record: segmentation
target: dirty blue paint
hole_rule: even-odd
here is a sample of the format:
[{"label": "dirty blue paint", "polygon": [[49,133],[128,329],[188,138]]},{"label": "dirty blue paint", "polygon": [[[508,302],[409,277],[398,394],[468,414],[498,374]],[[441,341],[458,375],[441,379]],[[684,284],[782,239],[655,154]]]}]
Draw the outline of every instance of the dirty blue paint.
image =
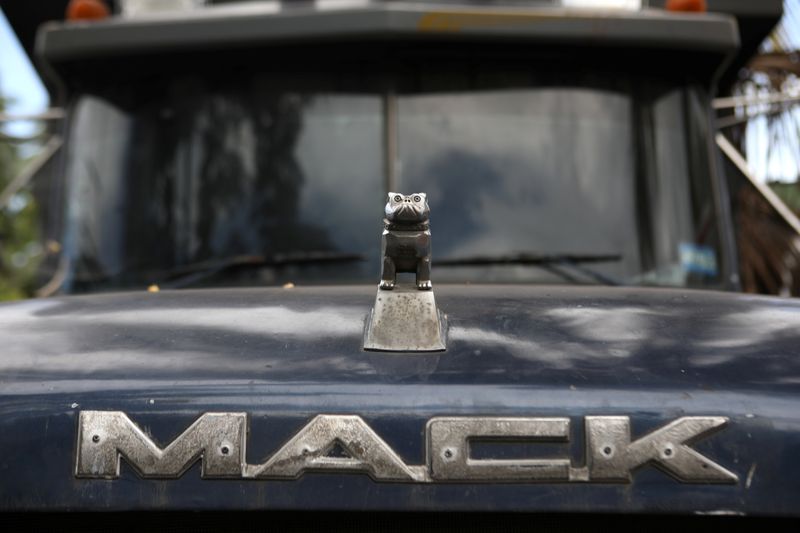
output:
[{"label": "dirty blue paint", "polygon": [[[800,305],[799,301],[713,292],[616,288],[438,285],[437,304],[449,317],[448,351],[410,355],[362,352],[363,323],[373,301],[375,287],[170,291],[71,297],[0,305],[0,508],[6,510],[180,510],[276,509],[545,511],[796,514],[800,491]],[[562,416],[571,418],[570,443],[494,446],[481,451],[502,458],[568,455],[577,466],[584,462],[583,416],[630,415],[635,438],[682,415],[714,415],[730,417],[726,428],[694,445],[698,451],[739,475],[737,485],[682,484],[650,466],[634,472],[632,484],[514,484],[463,483],[422,485],[375,482],[363,475],[308,474],[295,481],[201,480],[198,464],[175,481],[142,480],[123,462],[121,479],[111,481],[74,478],[77,415],[82,410],[123,410],[161,445],[171,441],[204,411],[237,411],[249,414],[247,461],[256,464],[273,453],[316,414],[358,414],[409,464],[425,464],[424,431],[428,418],[447,415]]]}]

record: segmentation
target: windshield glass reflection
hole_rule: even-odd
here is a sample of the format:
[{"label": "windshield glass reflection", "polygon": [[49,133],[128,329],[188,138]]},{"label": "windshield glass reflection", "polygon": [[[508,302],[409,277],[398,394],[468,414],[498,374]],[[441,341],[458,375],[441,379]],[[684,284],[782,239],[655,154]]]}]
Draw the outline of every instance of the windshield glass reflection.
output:
[{"label": "windshield glass reflection", "polygon": [[[65,249],[72,263],[66,286],[72,292],[147,286],[220,260],[237,268],[221,268],[189,280],[207,285],[376,282],[378,270],[382,204],[388,190],[429,193],[436,281],[646,284],[711,287],[720,284],[719,247],[705,145],[692,142],[706,117],[695,104],[700,91],[672,82],[541,72],[536,79],[512,73],[487,80],[424,72],[410,78],[393,74],[377,85],[343,74],[342,90],[311,76],[246,72],[230,79],[168,78],[158,92],[120,94],[121,88],[80,97],[72,122],[67,168],[70,179],[70,202]],[[458,262],[478,256],[484,261],[466,266]]]}]

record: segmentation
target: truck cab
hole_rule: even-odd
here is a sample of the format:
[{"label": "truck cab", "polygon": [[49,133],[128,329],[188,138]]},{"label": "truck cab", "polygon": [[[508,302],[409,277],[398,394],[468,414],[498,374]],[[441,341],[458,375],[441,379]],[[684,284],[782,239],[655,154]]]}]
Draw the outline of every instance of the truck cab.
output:
[{"label": "truck cab", "polygon": [[[164,510],[193,521],[210,510],[224,523],[258,510],[294,523],[308,511],[336,511],[355,518],[396,516],[403,529],[443,514],[464,525],[476,510],[517,521],[562,515],[624,529],[649,527],[667,513],[681,526],[706,527],[721,515],[795,516],[800,495],[793,453],[800,445],[800,303],[738,294],[737,258],[727,189],[714,139],[711,99],[753,50],[755,28],[780,14],[780,2],[755,8],[730,0],[698,14],[633,2],[285,2],[220,3],[188,11],[120,13],[104,20],[49,22],[38,33],[37,52],[67,110],[54,235],[62,249],[56,297],[0,305],[0,394],[4,399],[0,445],[0,509],[48,520],[41,511],[144,511],[151,525]],[[395,192],[428,194],[434,293],[442,318],[444,351],[365,351],[364,334],[378,290],[383,203]],[[401,324],[396,335],[417,335]]]},{"label": "truck cab", "polygon": [[69,264],[63,287],[66,292],[135,289],[154,283],[187,285],[186,274],[231,258],[264,258],[263,265],[233,265],[189,285],[373,283],[378,262],[376,240],[383,200],[389,191],[427,191],[433,217],[436,277],[439,282],[539,283],[596,283],[726,289],[736,286],[735,254],[711,134],[710,98],[725,59],[737,49],[738,35],[730,17],[648,11],[434,6],[381,4],[345,9],[311,9],[288,6],[276,14],[268,4],[255,3],[236,9],[220,6],[160,20],[157,33],[147,18],[54,28],[41,34],[41,53],[59,73],[70,94],[63,241]]}]

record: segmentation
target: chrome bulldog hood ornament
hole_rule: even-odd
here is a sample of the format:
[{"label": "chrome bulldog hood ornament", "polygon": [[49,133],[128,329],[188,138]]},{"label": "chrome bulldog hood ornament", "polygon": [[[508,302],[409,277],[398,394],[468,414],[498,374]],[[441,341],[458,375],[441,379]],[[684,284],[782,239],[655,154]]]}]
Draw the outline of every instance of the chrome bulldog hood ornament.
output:
[{"label": "chrome bulldog hood ornament", "polygon": [[430,211],[425,193],[406,195],[390,192],[385,209],[384,230],[382,234],[382,272],[379,287],[384,290],[391,290],[395,287],[397,272],[414,273],[416,277],[416,287],[421,290],[428,290],[432,288],[431,279],[431,233],[429,227],[429,215]]},{"label": "chrome bulldog hood ornament", "polygon": [[[446,349],[445,339],[446,329],[445,317],[437,309],[432,289],[431,274],[431,233],[429,223],[430,210],[425,192],[406,195],[390,192],[385,207],[384,229],[382,233],[382,266],[381,277],[374,307],[367,319],[363,349],[372,351],[417,352],[442,351]],[[397,273],[409,273],[415,276],[415,283],[397,283]]]}]

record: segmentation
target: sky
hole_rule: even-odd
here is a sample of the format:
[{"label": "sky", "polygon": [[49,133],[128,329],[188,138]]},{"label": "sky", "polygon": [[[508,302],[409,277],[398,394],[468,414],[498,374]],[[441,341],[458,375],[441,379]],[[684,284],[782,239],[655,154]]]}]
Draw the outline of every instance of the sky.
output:
[{"label": "sky", "polygon": [[[791,110],[778,117],[778,127],[774,126],[771,134],[766,117],[762,115],[749,121],[746,135],[747,159],[750,169],[760,181],[796,182],[800,173],[800,133],[797,128],[800,123],[800,106],[794,105]],[[800,0],[784,0],[784,14],[774,33],[775,41],[767,40],[762,45],[762,51],[770,52],[778,48],[785,50],[800,50]],[[789,81],[790,86],[785,89],[793,94],[800,93],[800,80]],[[780,136],[783,142],[776,142],[772,135],[777,132]],[[762,106],[762,110],[768,110],[770,106]],[[768,147],[772,143],[771,151]]]},{"label": "sky", "polygon": [[[10,100],[4,112],[11,114],[22,114],[37,113],[47,109],[49,102],[49,98],[43,84],[17,39],[4,14],[0,11],[0,95]],[[30,122],[3,123],[3,131],[11,135],[22,136],[29,135],[36,130],[36,125]]]}]

